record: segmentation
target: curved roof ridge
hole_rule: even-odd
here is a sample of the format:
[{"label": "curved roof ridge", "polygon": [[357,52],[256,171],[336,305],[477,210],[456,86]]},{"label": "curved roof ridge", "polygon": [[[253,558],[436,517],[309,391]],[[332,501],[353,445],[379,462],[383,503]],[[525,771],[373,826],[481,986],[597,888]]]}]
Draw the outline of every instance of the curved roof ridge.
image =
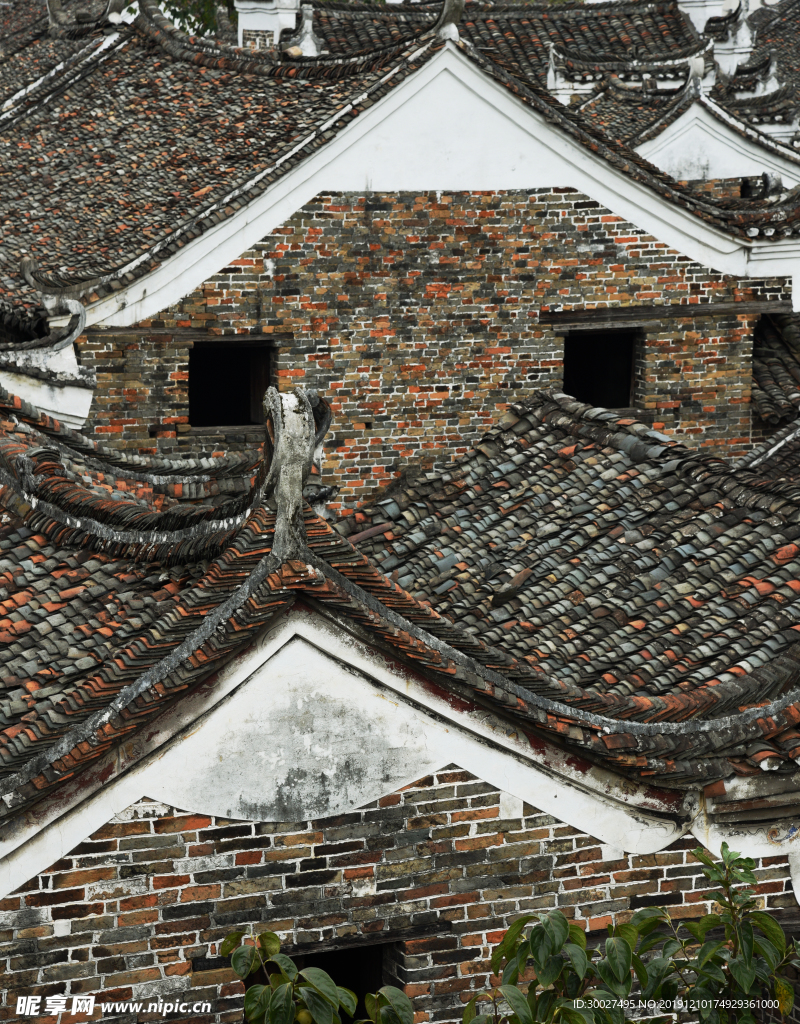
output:
[{"label": "curved roof ridge", "polygon": [[60,422],[19,397],[9,393],[0,384],[0,408],[43,435],[47,444],[54,444],[61,450],[73,457],[78,456],[88,466],[104,471],[112,470],[124,478],[142,480],[154,484],[211,481],[222,475],[240,473],[243,477],[252,472],[264,460],[261,450],[229,453],[222,456],[205,456],[201,458],[188,458],[138,454],[107,446]]}]

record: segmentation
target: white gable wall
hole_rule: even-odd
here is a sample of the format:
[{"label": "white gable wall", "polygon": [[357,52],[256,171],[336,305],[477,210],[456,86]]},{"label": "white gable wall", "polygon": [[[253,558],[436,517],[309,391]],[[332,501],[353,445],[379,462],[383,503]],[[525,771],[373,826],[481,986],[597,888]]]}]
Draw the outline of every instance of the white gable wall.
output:
[{"label": "white gable wall", "polygon": [[294,612],[269,634],[221,672],[216,680],[181,700],[171,712],[85,774],[61,786],[54,797],[33,809],[0,843],[0,898],[63,855],[114,816],[145,796],[189,812],[260,821],[304,820],[353,810],[453,762],[506,793],[507,802],[524,800],[611,846],[642,854],[664,849],[689,828],[652,790],[530,739],[502,719],[479,708],[467,711],[411,674],[312,613]]},{"label": "white gable wall", "polygon": [[789,240],[772,243],[760,250],[713,227],[634,181],[553,125],[480,70],[451,42],[418,71],[400,84],[247,206],[188,244],[149,275],[87,309],[89,325],[128,326],[168,308],[282,224],[317,194],[332,191],[360,192],[374,190],[493,190],[572,187],[704,266],[740,277],[800,274],[800,242]]},{"label": "white gable wall", "polygon": [[720,120],[699,100],[656,137],[636,147],[638,153],[675,179],[682,180],[742,177],[759,175],[765,171],[780,175],[785,185],[792,187],[800,182],[800,162],[789,158],[776,151],[772,151],[752,138],[747,138]]}]

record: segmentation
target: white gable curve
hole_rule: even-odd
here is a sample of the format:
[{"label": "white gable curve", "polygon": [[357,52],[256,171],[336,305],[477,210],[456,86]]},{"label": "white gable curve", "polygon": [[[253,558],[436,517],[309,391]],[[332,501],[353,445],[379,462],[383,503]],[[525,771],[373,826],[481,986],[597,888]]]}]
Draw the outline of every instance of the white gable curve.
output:
[{"label": "white gable curve", "polygon": [[482,71],[450,42],[420,69],[400,83],[260,195],[186,245],[149,274],[87,308],[88,324],[126,327],[171,306],[286,221],[316,195],[327,191],[464,190],[488,191],[572,187],[704,266],[740,277],[800,273],[800,243],[791,240],[770,243],[761,258],[747,241],[728,235],[638,183],[547,120]]},{"label": "white gable curve", "polygon": [[639,154],[677,180],[708,179],[754,176],[769,172],[780,175],[785,185],[790,188],[800,183],[800,161],[780,152],[780,148],[769,140],[760,140],[752,130],[746,136],[716,116],[706,104],[699,100],[694,103],[659,135],[635,147]]},{"label": "white gable curve", "polygon": [[653,790],[530,739],[506,721],[479,707],[467,712],[451,698],[313,613],[294,611],[271,633],[222,670],[217,678],[186,697],[142,734],[109,755],[85,775],[63,784],[52,798],[31,809],[0,841],[0,893],[6,894],[62,856],[114,816],[145,796],[189,812],[252,820],[302,821],[355,809],[454,762],[518,801],[525,801],[609,845],[632,852],[649,853],[663,849],[691,827],[675,803],[668,807]]}]

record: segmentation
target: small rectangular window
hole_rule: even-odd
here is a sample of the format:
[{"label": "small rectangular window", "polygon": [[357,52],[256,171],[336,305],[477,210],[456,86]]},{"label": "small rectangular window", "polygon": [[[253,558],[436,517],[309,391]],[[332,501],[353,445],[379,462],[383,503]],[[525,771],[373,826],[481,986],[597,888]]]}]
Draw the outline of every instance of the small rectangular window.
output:
[{"label": "small rectangular window", "polygon": [[[364,1000],[365,994],[377,992],[384,984],[384,952],[388,944],[370,944],[328,951],[290,954],[298,970],[315,967],[326,971],[337,985],[351,990],[359,1000],[354,1018],[343,1011],[340,1014],[343,1024],[352,1024],[352,1020],[363,1020],[368,1016]],[[259,970],[248,976],[245,982],[246,989],[252,985],[268,983],[263,970]],[[273,963],[268,970],[278,970]]]},{"label": "small rectangular window", "polygon": [[263,396],[270,382],[270,348],[262,344],[202,341],[195,343],[189,354],[189,422],[194,427],[239,426],[264,423]]},{"label": "small rectangular window", "polygon": [[590,330],[586,331],[572,331],[565,337],[564,354],[564,391],[580,401],[595,406],[610,408],[628,408],[634,406],[634,361],[639,332],[635,330]]}]

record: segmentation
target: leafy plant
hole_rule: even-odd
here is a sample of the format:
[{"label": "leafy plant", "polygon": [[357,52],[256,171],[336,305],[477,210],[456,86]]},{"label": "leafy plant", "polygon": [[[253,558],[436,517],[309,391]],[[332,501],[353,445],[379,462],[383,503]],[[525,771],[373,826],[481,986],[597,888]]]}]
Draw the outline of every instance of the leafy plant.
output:
[{"label": "leafy plant", "polygon": [[[638,1017],[669,1013],[669,1020],[699,1020],[706,1024],[756,1024],[755,1010],[769,1007],[784,1015],[792,1009],[795,992],[785,976],[789,968],[800,968],[800,944],[788,942],[782,928],[771,914],[759,910],[753,889],[755,862],[722,845],[722,861],[716,864],[702,848],[694,851],[708,880],[719,887],[709,895],[720,910],[695,921],[673,922],[666,908],[646,908],[635,913],[630,921],[610,928],[602,948],[588,949],[583,931],[557,910],[516,920],[492,953],[491,968],[499,983],[471,999],[463,1014],[463,1024],[627,1024],[629,1009]],[[526,936],[523,929],[536,922]]]},{"label": "leafy plant", "polygon": [[743,857],[722,843],[722,861],[716,864],[701,847],[694,851],[708,880],[718,887],[710,896],[720,910],[695,921],[680,922],[676,927],[666,910],[653,908],[648,914],[665,926],[653,932],[639,953],[661,946],[647,965],[648,986],[643,988],[643,996],[658,999],[665,983],[681,997],[685,1013],[708,1024],[755,1024],[757,1017],[753,1012],[770,1000],[783,1017],[792,1010],[795,992],[785,976],[788,968],[800,968],[800,947],[796,941],[788,942],[782,928],[772,915],[759,909],[751,886],[755,884],[755,860]]},{"label": "leafy plant", "polygon": [[[262,968],[270,984],[253,984],[246,990],[244,1007],[247,1020],[257,1024],[341,1024],[340,1010],[354,1018],[358,1003],[357,996],[349,989],[337,985],[323,969],[312,967],[298,969],[293,960],[280,952],[281,943],[277,935],[269,931],[262,933],[253,941],[241,930],[227,935],[220,946],[220,956],[231,956],[232,969],[243,980]],[[365,995],[365,1003],[368,1017],[353,1024],[413,1024],[413,1008],[409,999],[398,987],[384,986],[377,993]]]}]

